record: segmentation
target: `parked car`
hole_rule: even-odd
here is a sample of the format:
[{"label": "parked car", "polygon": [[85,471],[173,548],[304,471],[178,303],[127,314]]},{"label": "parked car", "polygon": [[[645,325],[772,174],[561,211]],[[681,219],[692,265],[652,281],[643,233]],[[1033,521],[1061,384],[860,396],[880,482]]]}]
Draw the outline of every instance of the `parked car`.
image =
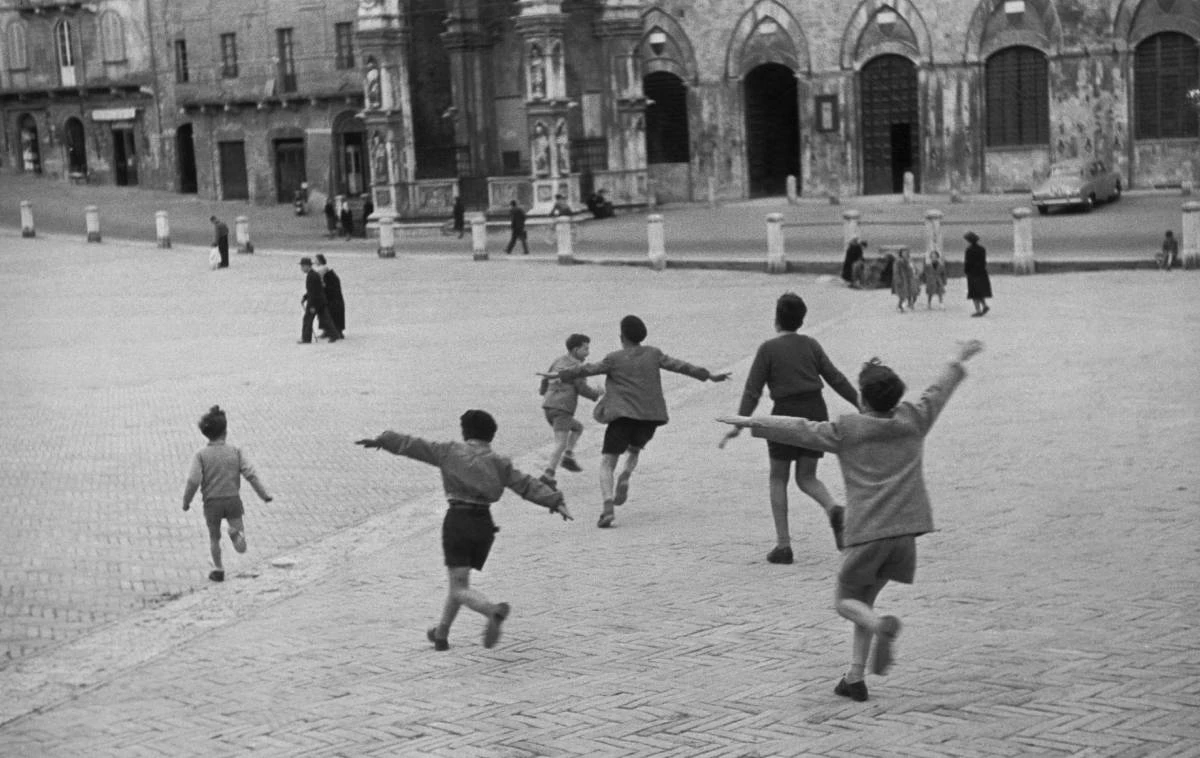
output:
[{"label": "parked car", "polygon": [[1047,214],[1052,207],[1077,206],[1089,211],[1099,202],[1119,201],[1122,190],[1120,174],[1110,169],[1104,162],[1093,158],[1078,158],[1052,163],[1049,177],[1034,189],[1031,200],[1041,214]]}]

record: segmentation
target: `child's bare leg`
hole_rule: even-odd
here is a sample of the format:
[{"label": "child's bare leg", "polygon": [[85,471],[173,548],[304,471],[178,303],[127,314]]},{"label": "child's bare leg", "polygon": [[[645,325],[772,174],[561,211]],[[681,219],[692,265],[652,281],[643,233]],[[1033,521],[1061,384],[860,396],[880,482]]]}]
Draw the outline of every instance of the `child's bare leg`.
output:
[{"label": "child's bare leg", "polygon": [[447,633],[455,618],[460,607],[464,605],[482,615],[490,616],[496,608],[480,591],[471,588],[469,584],[470,567],[464,566],[448,567],[449,585],[449,590],[438,631],[439,635]]},{"label": "child's bare leg", "polygon": [[873,611],[873,604],[887,580],[881,580],[878,584],[872,585],[859,595],[862,599],[844,597],[840,587],[835,608],[839,614],[854,624],[851,643],[851,661],[845,678],[847,682],[852,683],[863,679],[867,660],[874,634],[879,625],[879,616]]},{"label": "child's bare leg", "polygon": [[219,533],[216,537],[210,537],[210,549],[213,566],[216,571],[223,571],[222,558],[222,553],[220,544],[221,540]]},{"label": "child's bare leg", "polygon": [[788,514],[788,498],[787,491],[791,470],[791,462],[786,460],[779,460],[771,458],[769,462],[769,497],[776,534],[778,548],[790,548],[790,532]]},{"label": "child's bare leg", "polygon": [[834,499],[825,486],[816,476],[817,467],[819,458],[803,457],[796,460],[795,480],[800,490],[813,499],[829,514],[839,505]]},{"label": "child's bare leg", "polygon": [[546,467],[546,473],[553,476],[566,450],[569,450],[570,436],[569,430],[558,430],[554,430],[555,446],[551,454]]},{"label": "child's bare leg", "polygon": [[565,446],[564,455],[573,457],[575,447],[582,434],[582,428],[577,430],[573,430],[568,433],[567,441]]},{"label": "child's bare leg", "polygon": [[245,553],[247,549],[247,545],[244,534],[244,526],[242,518],[234,518],[228,520],[229,528],[229,537],[235,549],[239,553]]},{"label": "child's bare leg", "polygon": [[603,513],[608,514],[613,514],[614,475],[619,455],[604,453],[602,457],[599,469],[599,480],[603,504]]}]

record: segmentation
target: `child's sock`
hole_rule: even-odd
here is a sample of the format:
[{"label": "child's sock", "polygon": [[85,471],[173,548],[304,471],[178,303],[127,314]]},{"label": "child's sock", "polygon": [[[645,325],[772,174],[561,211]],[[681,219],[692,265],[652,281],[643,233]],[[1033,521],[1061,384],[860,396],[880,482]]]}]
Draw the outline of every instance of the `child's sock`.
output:
[{"label": "child's sock", "polygon": [[865,664],[850,664],[846,674],[844,678],[848,684],[863,681],[865,677]]}]

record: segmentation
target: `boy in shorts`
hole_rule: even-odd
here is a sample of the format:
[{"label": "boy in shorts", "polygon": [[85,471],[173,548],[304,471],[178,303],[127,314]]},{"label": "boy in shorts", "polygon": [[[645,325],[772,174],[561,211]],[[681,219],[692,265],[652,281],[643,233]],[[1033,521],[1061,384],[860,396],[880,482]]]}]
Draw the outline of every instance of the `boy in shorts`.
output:
[{"label": "boy in shorts", "polygon": [[469,584],[471,569],[482,571],[498,529],[492,520],[490,505],[498,501],[506,487],[525,499],[545,507],[567,520],[572,520],[562,494],[515,468],[510,460],[493,452],[490,444],[498,429],[492,415],[482,410],[468,410],[460,418],[463,442],[431,442],[409,435],[387,430],[375,438],[358,440],[356,444],[373,449],[380,449],[439,467],[449,507],[443,520],[442,545],[449,578],[449,590],[439,625],[427,630],[427,637],[437,651],[449,650],[448,632],[461,606],[465,605],[488,619],[482,640],[485,648],[493,648],[500,638],[501,625],[511,612],[509,603],[493,603]]},{"label": "boy in shorts", "polygon": [[869,699],[864,677],[871,641],[875,640],[870,672],[884,676],[893,661],[893,643],[902,625],[896,616],[880,616],[873,610],[876,597],[889,580],[912,584],[916,566],[915,537],[933,530],[932,512],[922,470],[924,439],[965,374],[963,363],[982,350],[982,343],[973,340],[960,344],[954,358],[916,403],[899,402],[906,388],[895,372],[875,359],[865,364],[858,378],[863,411],[824,422],[774,416],[728,416],[718,421],[752,429],[754,436],[835,453],[842,469],[847,495],[844,540],[846,546],[836,592],[836,611],[854,624],[849,669],[833,692],[860,702]]},{"label": "boy in shorts", "polygon": [[[583,426],[574,416],[580,395],[594,401],[598,400],[602,393],[594,389],[582,378],[567,382],[543,376],[539,392],[544,398],[542,405],[546,419],[554,431],[555,447],[540,481],[551,487],[556,487],[556,470],[559,462],[566,471],[578,472],[582,469],[574,458],[574,448],[583,430]],[[590,338],[585,335],[576,333],[569,336],[566,342],[567,353],[553,361],[547,372],[554,375],[561,370],[581,365],[590,353]]]},{"label": "boy in shorts", "polygon": [[215,404],[200,420],[198,425],[201,432],[209,441],[208,445],[197,452],[192,461],[183,496],[183,510],[187,512],[198,489],[201,493],[205,518],[209,534],[213,568],[208,576],[211,581],[222,582],[224,578],[220,541],[222,519],[228,522],[230,540],[238,553],[245,553],[247,548],[243,523],[244,507],[239,495],[240,479],[243,475],[266,504],[274,499],[269,495],[243,451],[234,446],[226,444],[227,420],[226,413]]},{"label": "boy in shorts", "polygon": [[[708,370],[671,357],[654,347],[641,345],[648,333],[644,322],[636,315],[627,315],[620,321],[620,337],[622,349],[609,354],[599,363],[584,364],[552,374],[543,374],[546,378],[568,381],[599,374],[607,375],[604,397],[597,409],[596,420],[607,424],[602,451],[600,482],[603,505],[599,528],[611,528],[615,518],[614,507],[627,501],[630,480],[641,451],[654,435],[657,427],[669,421],[661,384],[661,369],[683,374],[702,381],[723,382],[730,373],[713,374]],[[624,469],[614,482],[615,470],[620,456],[628,452]]]}]

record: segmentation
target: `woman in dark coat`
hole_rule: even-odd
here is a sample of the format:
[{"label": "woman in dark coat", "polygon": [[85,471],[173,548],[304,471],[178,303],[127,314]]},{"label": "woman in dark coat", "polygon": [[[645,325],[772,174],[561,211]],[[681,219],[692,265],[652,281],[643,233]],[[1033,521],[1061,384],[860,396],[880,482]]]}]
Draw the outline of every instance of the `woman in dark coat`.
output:
[{"label": "woman in dark coat", "polygon": [[865,241],[861,242],[858,237],[853,237],[847,246],[841,274],[841,278],[849,284],[853,286],[858,284],[855,272],[855,264],[863,260],[864,257],[863,248]]},{"label": "woman in dark coat", "polygon": [[974,303],[975,311],[971,316],[978,317],[985,315],[990,309],[985,299],[993,297],[986,262],[986,249],[978,243],[980,238],[972,230],[964,235],[964,239],[969,243],[965,251],[963,268],[968,288],[966,297]]}]

